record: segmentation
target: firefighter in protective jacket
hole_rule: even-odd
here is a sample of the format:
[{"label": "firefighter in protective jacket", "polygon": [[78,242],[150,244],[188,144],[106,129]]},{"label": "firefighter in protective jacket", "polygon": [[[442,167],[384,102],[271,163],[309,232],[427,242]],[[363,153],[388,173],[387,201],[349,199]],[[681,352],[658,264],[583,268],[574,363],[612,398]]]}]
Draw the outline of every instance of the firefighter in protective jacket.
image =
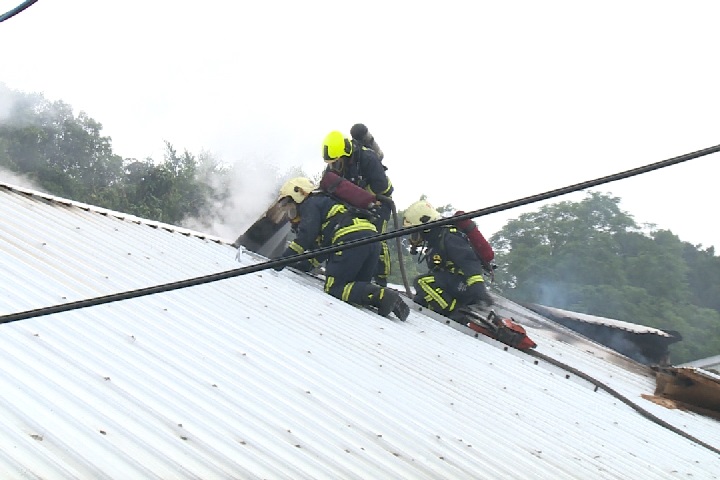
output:
[{"label": "firefighter in protective jacket", "polygon": [[[303,176],[287,180],[280,190],[278,202],[283,205],[296,233],[295,239],[291,242],[281,258],[304,253],[314,249],[336,245],[368,237],[377,234],[377,229],[373,223],[341,202],[320,191],[316,191],[312,182]],[[376,307],[380,315],[387,316],[392,312],[404,322],[409,314],[409,308],[396,291],[372,283],[380,250],[379,243],[371,243],[339,251],[314,259],[315,265],[325,260],[325,292],[348,303]]]},{"label": "firefighter in protective jacket", "polygon": [[[429,268],[428,273],[418,276],[414,281],[415,293],[414,302],[456,320],[459,308],[473,304],[477,304],[486,308],[494,304],[484,284],[483,270],[483,262],[478,256],[469,241],[467,236],[456,227],[451,225],[443,225],[413,233],[411,237],[412,248],[421,252],[419,261],[426,260]],[[440,214],[427,201],[421,200],[410,205],[404,213],[404,227],[421,225],[441,218]]]},{"label": "firefighter in protective jacket", "polygon": [[[364,124],[356,124],[351,129],[352,138],[347,138],[339,131],[332,131],[325,138],[323,142],[323,158],[328,165],[326,169],[334,172],[358,186],[374,194],[389,197],[393,194],[393,187],[382,163],[382,152]],[[379,284],[386,285],[390,270],[390,257],[387,244],[384,240],[381,244],[382,249],[375,278]],[[378,232],[385,233],[391,214],[392,207],[388,203],[382,202],[378,207],[376,225]]]}]

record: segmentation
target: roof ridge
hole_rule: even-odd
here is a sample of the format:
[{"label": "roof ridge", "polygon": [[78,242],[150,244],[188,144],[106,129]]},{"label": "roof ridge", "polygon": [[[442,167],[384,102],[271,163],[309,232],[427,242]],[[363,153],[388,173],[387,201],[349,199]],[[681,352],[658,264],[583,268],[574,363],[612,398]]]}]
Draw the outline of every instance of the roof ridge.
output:
[{"label": "roof ridge", "polygon": [[0,188],[10,191],[24,194],[29,196],[41,198],[50,202],[79,208],[91,212],[115,218],[122,220],[145,225],[155,228],[161,228],[168,231],[182,234],[188,236],[196,237],[222,244],[232,245],[232,242],[220,237],[179,226],[157,221],[147,219],[130,214],[85,203],[50,194],[29,188],[16,186],[0,181]]}]

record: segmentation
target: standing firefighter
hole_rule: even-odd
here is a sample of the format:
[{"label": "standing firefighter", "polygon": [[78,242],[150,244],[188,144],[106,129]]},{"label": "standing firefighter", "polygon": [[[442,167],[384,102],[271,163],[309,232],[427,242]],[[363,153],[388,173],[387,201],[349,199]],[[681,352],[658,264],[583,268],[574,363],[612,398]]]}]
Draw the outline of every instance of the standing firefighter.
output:
[{"label": "standing firefighter", "polygon": [[[287,181],[281,188],[278,202],[283,206],[296,234],[296,238],[291,242],[281,258],[288,257],[318,248],[337,245],[369,237],[378,233],[375,225],[363,216],[361,212],[352,210],[343,203],[320,191],[316,191],[312,181],[303,177],[298,177]],[[402,320],[406,320],[409,314],[409,308],[396,291],[373,284],[372,280],[377,264],[380,247],[378,243],[371,243],[346,250],[338,251],[313,260],[317,262],[326,261],[325,270],[326,277],[325,291],[335,297],[352,304],[376,307],[380,315],[387,316],[392,313]],[[298,267],[304,269],[305,264]]]},{"label": "standing firefighter", "polygon": [[[325,138],[323,142],[323,158],[328,165],[325,171],[331,171],[375,195],[381,195],[389,198],[394,190],[392,184],[385,172],[385,168],[381,162],[383,154],[365,125],[356,123],[351,129],[352,138],[348,139],[339,131],[332,131]],[[385,286],[390,272],[390,256],[387,243],[383,240],[375,279],[378,284]],[[392,206],[386,202],[381,202],[376,212],[377,218],[375,225],[379,233],[385,233],[392,211]]]},{"label": "standing firefighter", "polygon": [[[483,275],[483,262],[476,253],[467,236],[454,225],[442,225],[411,234],[411,243],[414,250],[420,252],[419,262],[425,259],[429,268],[429,272],[419,276],[414,280],[415,293],[414,302],[458,321],[461,319],[458,309],[473,304],[483,304],[488,308],[493,302],[485,286]],[[422,200],[409,205],[404,215],[404,227],[417,226],[440,219],[441,215],[427,202]]]}]

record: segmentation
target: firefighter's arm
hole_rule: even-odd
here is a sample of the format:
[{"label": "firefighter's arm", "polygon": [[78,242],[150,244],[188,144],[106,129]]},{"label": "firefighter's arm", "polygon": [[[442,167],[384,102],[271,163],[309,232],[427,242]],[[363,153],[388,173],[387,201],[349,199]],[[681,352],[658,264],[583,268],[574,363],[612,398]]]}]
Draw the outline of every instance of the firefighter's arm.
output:
[{"label": "firefighter's arm", "polygon": [[[309,250],[313,249],[316,245],[316,239],[320,233],[322,222],[322,212],[318,203],[308,199],[300,205],[299,209],[300,219],[297,230],[296,238],[290,243],[280,258],[284,258],[304,253]],[[276,270],[280,270],[284,267],[277,267]]]},{"label": "firefighter's arm", "polygon": [[372,193],[388,196],[392,195],[393,189],[392,183],[386,173],[381,162],[375,153],[372,150],[366,149],[363,152],[361,167],[363,174]]}]

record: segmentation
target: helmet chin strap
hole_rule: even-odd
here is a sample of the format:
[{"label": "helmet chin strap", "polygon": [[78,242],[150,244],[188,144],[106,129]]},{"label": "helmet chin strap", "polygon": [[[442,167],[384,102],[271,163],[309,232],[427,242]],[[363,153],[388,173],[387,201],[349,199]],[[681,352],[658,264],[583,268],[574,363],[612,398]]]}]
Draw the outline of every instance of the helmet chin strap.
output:
[{"label": "helmet chin strap", "polygon": [[338,172],[342,172],[344,168],[344,157],[339,157],[337,160],[330,164],[330,169],[333,171]]},{"label": "helmet chin strap", "polygon": [[411,247],[410,250],[411,254],[420,254],[418,259],[418,263],[421,263],[424,259],[423,253],[426,249],[427,245],[427,242],[422,236],[419,232],[414,232],[416,233],[411,234],[409,242]]}]

